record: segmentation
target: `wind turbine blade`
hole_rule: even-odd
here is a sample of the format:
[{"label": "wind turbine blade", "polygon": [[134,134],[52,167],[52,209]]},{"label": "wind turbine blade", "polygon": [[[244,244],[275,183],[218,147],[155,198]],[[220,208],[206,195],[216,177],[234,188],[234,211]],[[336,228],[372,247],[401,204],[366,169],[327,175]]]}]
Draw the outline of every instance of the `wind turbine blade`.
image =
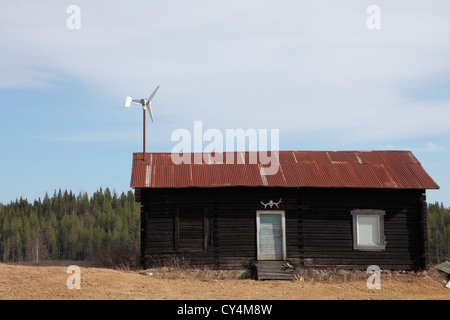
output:
[{"label": "wind turbine blade", "polygon": [[151,103],[148,103],[147,108],[148,111],[152,121],[153,123],[154,121],[153,113],[151,107]]},{"label": "wind turbine blade", "polygon": [[156,93],[160,86],[158,85],[157,87],[151,95],[148,100],[148,102],[150,102]]}]

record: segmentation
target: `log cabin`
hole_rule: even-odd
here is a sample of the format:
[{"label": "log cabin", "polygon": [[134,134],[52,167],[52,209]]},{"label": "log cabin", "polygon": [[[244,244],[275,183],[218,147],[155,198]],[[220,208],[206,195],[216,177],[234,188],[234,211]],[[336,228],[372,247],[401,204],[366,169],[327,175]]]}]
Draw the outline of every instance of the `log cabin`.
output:
[{"label": "log cabin", "polygon": [[[284,265],[362,269],[375,265],[383,269],[417,270],[426,268],[427,260],[426,190],[440,188],[410,151],[277,151],[279,166],[276,174],[264,175],[264,164],[250,161],[250,152],[233,152],[234,159],[244,160],[235,162],[211,161],[174,164],[170,153],[133,153],[131,187],[135,189],[136,201],[141,203],[141,263],[143,268],[157,267],[179,258],[194,266],[205,266],[222,269],[249,268],[260,262],[280,262]],[[197,154],[188,154],[193,161]]]}]

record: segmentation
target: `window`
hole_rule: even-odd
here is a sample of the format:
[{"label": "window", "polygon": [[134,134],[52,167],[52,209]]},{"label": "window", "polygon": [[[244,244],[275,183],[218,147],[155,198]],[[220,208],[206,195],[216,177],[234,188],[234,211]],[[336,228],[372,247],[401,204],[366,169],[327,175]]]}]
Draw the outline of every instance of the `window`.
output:
[{"label": "window", "polygon": [[385,211],[379,210],[353,210],[351,213],[353,217],[353,245],[355,250],[385,250],[384,224],[384,219]]},{"label": "window", "polygon": [[207,208],[193,207],[186,206],[186,207],[175,209],[174,230],[174,251],[196,251],[207,250],[212,244],[212,233],[211,220]]}]

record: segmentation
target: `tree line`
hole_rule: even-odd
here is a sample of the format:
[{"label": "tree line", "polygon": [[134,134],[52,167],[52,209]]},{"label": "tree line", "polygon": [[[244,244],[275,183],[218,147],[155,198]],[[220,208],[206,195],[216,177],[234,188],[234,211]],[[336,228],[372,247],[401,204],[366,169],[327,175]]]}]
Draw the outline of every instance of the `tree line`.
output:
[{"label": "tree line", "polygon": [[139,250],[140,234],[140,207],[136,202],[132,191],[118,195],[107,188],[103,191],[101,188],[90,197],[85,193],[80,192],[77,196],[70,191],[55,191],[51,198],[47,193],[43,200],[39,199],[31,203],[21,198],[7,205],[0,205],[0,259],[4,262],[38,261],[45,260],[87,260],[110,264],[135,262]]},{"label": "tree line", "polygon": [[431,263],[440,263],[447,260],[450,260],[450,207],[446,209],[442,203],[435,202],[434,204],[428,204],[428,210],[427,219],[428,247]]},{"label": "tree line", "polygon": [[[70,190],[55,192],[51,198],[46,194],[43,200],[39,199],[31,203],[21,198],[7,205],[0,204],[0,260],[4,262],[38,261],[45,260],[82,260],[97,261],[103,265],[117,266],[119,264],[138,265],[138,261],[140,241],[140,205],[136,202],[132,191],[118,195],[107,188],[103,191],[101,188],[90,197],[85,193],[73,194]],[[427,225],[429,258],[430,263],[439,263],[450,259],[450,208],[445,208],[442,203],[428,204]]]}]

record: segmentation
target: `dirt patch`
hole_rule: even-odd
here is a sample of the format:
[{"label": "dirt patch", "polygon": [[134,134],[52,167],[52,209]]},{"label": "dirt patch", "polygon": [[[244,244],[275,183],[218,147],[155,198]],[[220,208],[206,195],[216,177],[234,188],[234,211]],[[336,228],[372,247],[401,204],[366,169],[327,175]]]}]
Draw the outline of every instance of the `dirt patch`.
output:
[{"label": "dirt patch", "polygon": [[[126,270],[117,270],[91,267],[88,263],[78,262],[62,261],[39,264],[0,264],[0,299],[7,300],[67,300],[72,299],[95,300],[148,300],[220,300],[297,300],[320,299],[389,299],[393,300],[414,299],[450,300],[450,289],[445,288],[445,277],[436,270],[418,273],[387,272],[383,271],[381,275],[381,289],[369,290],[366,285],[368,274],[351,272],[337,271],[297,270],[297,281],[256,281],[251,279],[248,271],[242,270],[225,271],[221,270],[197,269],[159,268],[138,271]],[[80,269],[81,289],[68,289],[66,283],[71,274],[65,273],[69,265],[78,265]]]}]

